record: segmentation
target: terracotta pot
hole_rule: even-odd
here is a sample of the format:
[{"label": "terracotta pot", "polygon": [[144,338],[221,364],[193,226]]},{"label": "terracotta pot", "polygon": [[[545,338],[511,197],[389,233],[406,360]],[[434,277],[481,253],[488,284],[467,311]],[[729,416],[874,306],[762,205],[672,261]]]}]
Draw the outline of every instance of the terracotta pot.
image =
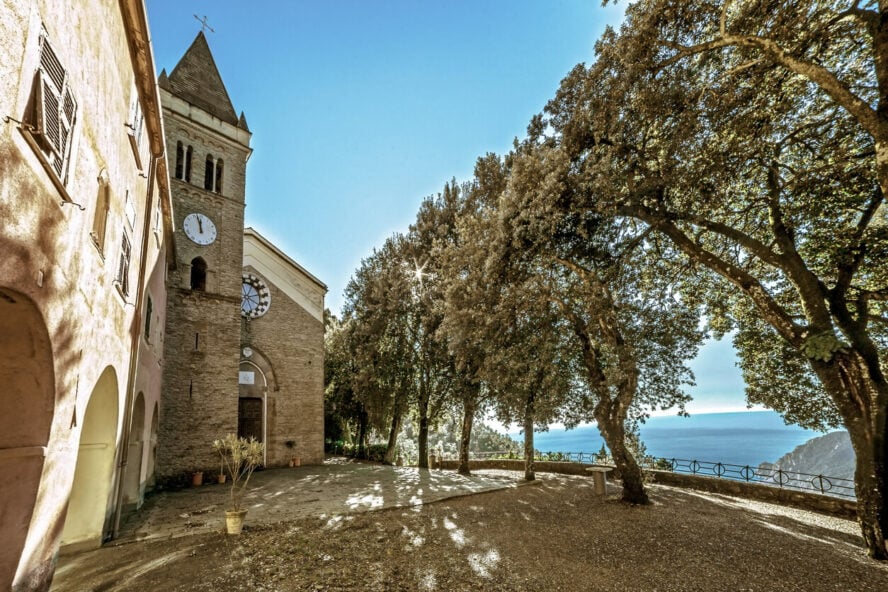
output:
[{"label": "terracotta pot", "polygon": [[217,475],[217,481],[219,484],[223,484],[226,482],[227,476],[226,474],[222,473],[221,473]]},{"label": "terracotta pot", "polygon": [[192,474],[192,486],[195,487],[203,485],[203,471],[197,471]]},{"label": "terracotta pot", "polygon": [[296,467],[302,466],[301,465],[301,457],[293,457],[291,461],[291,466]]},{"label": "terracotta pot", "polygon": [[241,534],[245,517],[247,513],[247,510],[241,510],[237,511],[225,511],[227,533],[231,535],[237,535]]}]

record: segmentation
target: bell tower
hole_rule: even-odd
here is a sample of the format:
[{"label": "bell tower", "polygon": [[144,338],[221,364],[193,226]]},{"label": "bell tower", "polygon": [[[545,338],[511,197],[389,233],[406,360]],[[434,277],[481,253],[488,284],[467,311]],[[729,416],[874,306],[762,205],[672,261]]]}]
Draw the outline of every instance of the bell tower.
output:
[{"label": "bell tower", "polygon": [[159,481],[174,481],[193,471],[218,468],[218,457],[212,447],[212,441],[238,429],[238,369],[240,357],[242,268],[246,166],[251,153],[249,131],[244,115],[237,116],[202,30],[169,75],[163,70],[158,80],[165,127],[175,229],[175,268],[169,270],[164,366],[156,467]]}]

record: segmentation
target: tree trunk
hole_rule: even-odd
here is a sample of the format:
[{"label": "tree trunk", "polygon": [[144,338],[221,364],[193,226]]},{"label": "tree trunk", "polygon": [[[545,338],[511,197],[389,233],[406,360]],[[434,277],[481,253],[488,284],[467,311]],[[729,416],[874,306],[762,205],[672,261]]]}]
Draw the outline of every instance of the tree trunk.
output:
[{"label": "tree trunk", "polygon": [[534,395],[529,395],[526,402],[524,418],[524,444],[525,466],[525,481],[531,481],[535,480],[534,438]]},{"label": "tree trunk", "polygon": [[856,455],[855,474],[855,491],[857,499],[857,516],[868,555],[873,559],[888,560],[888,545],[885,538],[888,533],[888,510],[885,505],[888,500],[888,456],[886,434],[888,427],[888,410],[885,403],[887,388],[873,380],[865,364],[852,352],[837,352],[829,362],[811,360],[811,364],[826,390],[839,409]]},{"label": "tree trunk", "polygon": [[463,415],[459,451],[459,458],[458,473],[466,476],[470,475],[469,462],[469,450],[474,418],[477,406],[476,391],[472,388],[463,398]]},{"label": "tree trunk", "polygon": [[366,449],[367,431],[369,420],[367,413],[362,412],[359,417],[359,422],[357,440],[357,458],[366,458]]},{"label": "tree trunk", "polygon": [[420,408],[420,412],[418,438],[419,468],[428,469],[429,451],[428,440],[429,432],[428,409],[428,401],[426,401],[424,406]]},{"label": "tree trunk", "polygon": [[397,447],[397,439],[400,431],[402,419],[402,414],[399,409],[393,416],[386,450],[383,461],[386,464],[390,465],[394,464],[395,454]]},{"label": "tree trunk", "polygon": [[622,501],[633,504],[644,505],[650,502],[644,487],[643,474],[631,451],[625,446],[625,432],[624,417],[611,418],[605,409],[596,410],[595,417],[600,431],[610,451],[615,464],[620,473],[622,481]]},{"label": "tree trunk", "polygon": [[855,478],[855,491],[857,498],[857,517],[869,556],[875,559],[883,560],[887,559],[885,533],[888,532],[884,524],[886,518],[885,503],[886,468],[884,456],[884,443],[876,445],[876,438],[871,434],[859,434],[857,429],[854,434],[849,426],[849,433],[856,455]]}]

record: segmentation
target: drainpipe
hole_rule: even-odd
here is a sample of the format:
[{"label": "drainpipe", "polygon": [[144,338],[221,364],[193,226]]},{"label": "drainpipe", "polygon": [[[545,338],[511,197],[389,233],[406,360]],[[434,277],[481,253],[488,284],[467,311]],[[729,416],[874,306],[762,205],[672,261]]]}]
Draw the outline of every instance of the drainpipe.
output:
[{"label": "drainpipe", "polygon": [[136,379],[141,343],[143,305],[145,288],[147,263],[147,254],[150,234],[156,171],[158,159],[163,157],[163,151],[158,155],[152,154],[148,171],[146,207],[144,215],[140,261],[135,306],[135,313],[131,328],[131,354],[128,367],[121,446],[117,471],[118,476],[115,500],[115,510],[111,538],[118,538],[123,502],[123,492],[128,460],[128,450],[131,430],[132,408],[135,398]]}]

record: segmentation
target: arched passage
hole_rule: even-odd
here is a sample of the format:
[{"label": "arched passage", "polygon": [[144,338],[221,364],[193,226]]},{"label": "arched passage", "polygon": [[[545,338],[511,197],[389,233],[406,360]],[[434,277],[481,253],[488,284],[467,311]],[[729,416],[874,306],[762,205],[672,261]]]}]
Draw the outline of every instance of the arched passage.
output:
[{"label": "arched passage", "polygon": [[131,510],[140,507],[142,498],[140,489],[145,425],[145,404],[143,392],[139,392],[134,403],[127,456],[126,472],[124,479],[123,502],[125,510]]},{"label": "arched passage", "polygon": [[24,547],[43,471],[45,452],[54,412],[55,377],[49,334],[37,307],[25,295],[0,287],[0,408],[0,476],[0,506],[0,590],[9,589]]},{"label": "arched passage", "polygon": [[108,367],[102,374],[91,393],[83,419],[77,461],[62,539],[62,545],[78,543],[94,543],[96,547],[101,544],[108,511],[115,452],[116,433],[118,417],[118,381],[114,368]]},{"label": "arched passage", "polygon": [[157,438],[159,418],[158,417],[158,405],[156,401],[153,408],[150,432],[148,444],[148,450],[146,474],[146,491],[152,491],[155,485],[156,450],[157,446]]}]

